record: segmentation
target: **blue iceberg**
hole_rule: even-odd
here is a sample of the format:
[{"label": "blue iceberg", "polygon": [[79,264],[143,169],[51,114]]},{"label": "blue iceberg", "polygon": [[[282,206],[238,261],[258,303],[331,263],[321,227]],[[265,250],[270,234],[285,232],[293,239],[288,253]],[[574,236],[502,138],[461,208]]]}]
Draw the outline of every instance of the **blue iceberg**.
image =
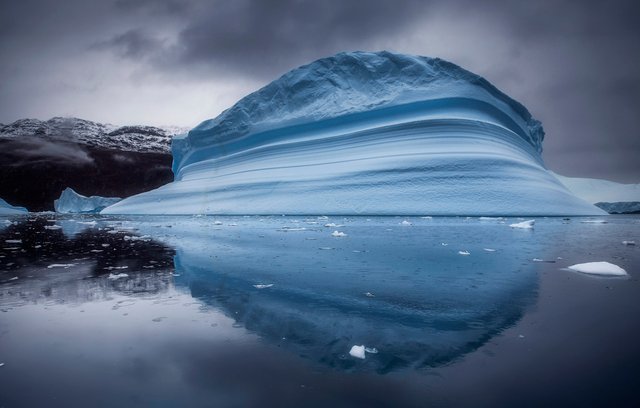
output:
[{"label": "blue iceberg", "polygon": [[105,208],[122,200],[122,198],[116,197],[107,197],[93,196],[87,197],[76,192],[70,188],[66,188],[61,194],[59,198],[54,201],[54,207],[56,212],[61,213],[98,213]]},{"label": "blue iceberg", "polygon": [[322,59],[293,70],[243,99],[214,119],[205,121],[185,135],[174,138],[172,145],[174,182],[154,190],[128,198],[104,210],[105,214],[343,214],[518,215],[583,215],[604,214],[602,210],[574,196],[545,167],[541,156],[544,132],[540,122],[534,119],[524,106],[507,96],[481,77],[442,59],[382,52],[349,52]]},{"label": "blue iceberg", "polygon": [[16,215],[25,214],[29,211],[25,208],[11,205],[5,201],[6,200],[0,198],[0,215]]}]

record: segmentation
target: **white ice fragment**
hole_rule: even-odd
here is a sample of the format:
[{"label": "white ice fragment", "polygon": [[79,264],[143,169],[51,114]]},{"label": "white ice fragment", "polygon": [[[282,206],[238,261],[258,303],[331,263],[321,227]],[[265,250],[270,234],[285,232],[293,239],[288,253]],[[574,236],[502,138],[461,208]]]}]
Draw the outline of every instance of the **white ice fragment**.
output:
[{"label": "white ice fragment", "polygon": [[331,247],[320,247],[317,249],[322,250],[332,250],[336,248]]},{"label": "white ice fragment", "polygon": [[365,347],[365,351],[368,353],[373,354],[377,354],[378,352],[379,351],[375,348],[373,348]]},{"label": "white ice fragment", "polygon": [[370,292],[367,292],[363,294],[367,297],[375,297],[375,295]]},{"label": "white ice fragment", "polygon": [[412,224],[412,223],[406,220],[403,220],[400,224],[404,226],[411,226]]},{"label": "white ice fragment", "polygon": [[347,235],[346,233],[335,230],[331,235],[334,237],[346,237]]},{"label": "white ice fragment", "polygon": [[6,363],[0,363],[0,367],[3,367],[5,364]]},{"label": "white ice fragment", "polygon": [[128,266],[109,266],[102,269],[109,270],[117,270],[128,269]]},{"label": "white ice fragment", "polygon": [[359,345],[355,345],[350,349],[349,354],[353,357],[361,359],[365,359],[365,346],[363,345],[357,346]]},{"label": "white ice fragment", "polygon": [[258,289],[263,289],[272,287],[275,284],[255,284],[254,287]]},{"label": "white ice fragment", "polygon": [[441,245],[444,246],[448,246],[448,243],[442,242]]},{"label": "white ice fragment", "polygon": [[423,217],[419,217],[422,219],[432,219],[432,216],[421,216]]},{"label": "white ice fragment", "polygon": [[470,252],[468,251],[458,251],[458,254],[461,255],[466,256],[470,255]]},{"label": "white ice fragment", "polygon": [[587,274],[603,275],[612,276],[626,276],[627,272],[619,266],[603,261],[598,262],[592,262],[577,264],[568,267],[568,269],[579,272]]},{"label": "white ice fragment", "polygon": [[527,229],[533,229],[535,222],[535,220],[527,220],[529,221],[525,221],[518,223],[510,224],[511,229],[512,228]]},{"label": "white ice fragment", "polygon": [[20,278],[16,276],[11,278],[10,277],[9,281],[14,281],[19,279]]},{"label": "white ice fragment", "polygon": [[489,252],[496,252],[496,249],[488,248],[483,248],[484,251]]},{"label": "white ice fragment", "polygon": [[15,244],[22,243],[22,240],[20,239],[8,239],[4,241],[6,242],[4,243]]},{"label": "white ice fragment", "polygon": [[582,220],[581,223],[594,224],[604,224],[608,223],[608,221],[601,219],[591,219],[587,220]]},{"label": "white ice fragment", "polygon": [[479,220],[484,221],[491,221],[496,220],[496,221],[505,219],[502,217],[490,217],[482,216],[484,217],[479,217]]},{"label": "white ice fragment", "polygon": [[43,227],[46,229],[51,230],[57,230],[62,228],[61,226],[57,225],[50,225],[52,226],[47,225]]},{"label": "white ice fragment", "polygon": [[127,278],[129,275],[125,273],[121,273],[115,274],[111,273],[108,275],[108,279],[113,280],[117,280],[123,278]]},{"label": "white ice fragment", "polygon": [[328,223],[323,226],[328,227],[335,228],[344,226],[344,225],[333,223]]},{"label": "white ice fragment", "polygon": [[215,225],[221,225],[224,224],[220,221],[216,220],[212,223]]},{"label": "white ice fragment", "polygon": [[622,243],[623,245],[634,246],[636,245],[635,241],[631,240],[630,241],[624,240],[626,241],[622,241]]},{"label": "white ice fragment", "polygon": [[65,268],[65,269],[76,265],[74,264],[52,264],[47,266],[48,269],[57,268]]}]

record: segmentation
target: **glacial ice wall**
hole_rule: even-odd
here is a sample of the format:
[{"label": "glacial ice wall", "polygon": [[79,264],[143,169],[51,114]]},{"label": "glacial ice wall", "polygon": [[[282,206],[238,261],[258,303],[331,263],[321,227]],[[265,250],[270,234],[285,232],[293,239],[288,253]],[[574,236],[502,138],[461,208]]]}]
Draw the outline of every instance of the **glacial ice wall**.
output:
[{"label": "glacial ice wall", "polygon": [[87,197],[76,192],[68,186],[61,194],[59,198],[54,201],[54,207],[56,212],[61,213],[98,213],[105,208],[122,200],[120,197],[109,197],[93,196]]},{"label": "glacial ice wall", "polygon": [[216,118],[202,123],[185,135],[174,138],[172,146],[175,181],[158,189],[128,198],[104,210],[108,214],[346,214],[517,215],[600,215],[603,211],[575,197],[554,177],[546,171],[541,156],[544,132],[540,123],[521,105],[478,76],[441,59],[388,53],[351,52],[338,54],[295,69],[243,99]]}]

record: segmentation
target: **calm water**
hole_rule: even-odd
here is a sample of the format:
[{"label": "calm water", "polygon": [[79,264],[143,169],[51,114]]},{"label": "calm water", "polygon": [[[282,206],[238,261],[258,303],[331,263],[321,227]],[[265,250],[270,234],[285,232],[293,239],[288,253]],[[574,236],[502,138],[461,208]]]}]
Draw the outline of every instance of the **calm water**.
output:
[{"label": "calm water", "polygon": [[[0,219],[0,365],[0,407],[46,406],[217,406],[537,406],[544,404],[571,406],[633,406],[640,403],[640,283],[640,251],[637,246],[622,245],[622,240],[640,240],[640,216],[606,216],[607,223],[584,223],[587,219],[537,218],[534,231],[508,228],[518,219],[354,217],[101,217],[43,214]],[[591,277],[562,269],[571,264],[604,260],[623,266],[631,276],[624,278]],[[363,360],[348,354],[354,344],[368,347]],[[331,236],[335,230],[347,236]]]}]

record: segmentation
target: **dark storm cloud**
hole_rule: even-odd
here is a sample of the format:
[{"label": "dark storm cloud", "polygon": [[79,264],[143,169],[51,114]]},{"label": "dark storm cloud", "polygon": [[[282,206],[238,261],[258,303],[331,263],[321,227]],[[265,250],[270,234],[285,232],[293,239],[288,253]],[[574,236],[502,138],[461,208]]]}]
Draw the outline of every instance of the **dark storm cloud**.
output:
[{"label": "dark storm cloud", "polygon": [[0,121],[7,122],[26,116],[68,114],[64,107],[81,116],[92,112],[100,116],[88,119],[119,121],[119,117],[136,114],[137,121],[164,124],[165,117],[182,118],[182,124],[194,124],[229,106],[234,100],[297,66],[340,51],[389,49],[393,51],[443,57],[482,75],[523,104],[543,123],[547,133],[544,158],[550,168],[566,175],[609,178],[629,182],[640,182],[640,135],[640,46],[640,3],[630,0],[605,2],[585,1],[537,1],[533,2],[448,0],[361,1],[253,0],[222,1],[188,0],[132,0],[48,2],[44,0],[0,1]]}]

